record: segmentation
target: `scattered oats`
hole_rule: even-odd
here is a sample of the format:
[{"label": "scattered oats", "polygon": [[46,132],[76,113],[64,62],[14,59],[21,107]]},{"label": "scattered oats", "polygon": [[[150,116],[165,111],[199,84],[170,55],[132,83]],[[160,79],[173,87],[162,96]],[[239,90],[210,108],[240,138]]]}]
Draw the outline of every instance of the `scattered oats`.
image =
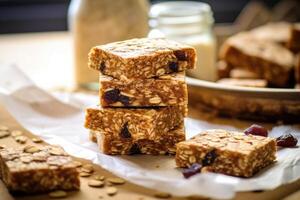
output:
[{"label": "scattered oats", "polygon": [[10,134],[10,132],[8,131],[0,131],[0,139],[3,138],[8,137]]},{"label": "scattered oats", "polygon": [[26,143],[28,138],[25,136],[19,135],[21,136],[16,136],[15,139],[15,141],[21,144],[25,144]]},{"label": "scattered oats", "polygon": [[32,138],[32,141],[35,143],[42,143],[44,141],[39,138]]},{"label": "scattered oats", "polygon": [[55,198],[63,198],[67,197],[67,193],[65,191],[61,190],[57,190],[52,192],[51,191],[48,195],[50,196],[48,197]]},{"label": "scattered oats", "polygon": [[41,151],[39,150],[41,149],[36,146],[29,145],[25,147],[24,148],[24,152],[29,153],[35,153]]},{"label": "scattered oats", "polygon": [[95,175],[94,178],[96,180],[104,181],[105,179],[105,177],[100,175]]},{"label": "scattered oats", "polygon": [[89,186],[92,187],[103,187],[104,186],[104,182],[103,181],[93,180],[89,180],[88,183]]},{"label": "scattered oats", "polygon": [[118,191],[117,192],[117,188],[113,187],[107,187],[106,189],[106,193],[110,196],[111,196],[115,195]]},{"label": "scattered oats", "polygon": [[24,163],[30,163],[32,161],[32,157],[28,156],[24,157],[20,157],[20,160]]},{"label": "scattered oats", "polygon": [[64,155],[64,151],[63,153],[62,149],[56,148],[51,148],[49,151],[50,154],[52,155],[61,156],[59,155]]},{"label": "scattered oats", "polygon": [[161,98],[158,96],[157,96],[150,98],[149,101],[151,104],[157,104],[161,102]]},{"label": "scattered oats", "polygon": [[113,177],[111,178],[107,178],[107,181],[111,183],[112,184],[116,185],[120,185],[125,183],[125,180],[117,177]]},{"label": "scattered oats", "polygon": [[0,126],[0,131],[9,131],[9,128],[7,126],[1,125]]},{"label": "scattered oats", "polygon": [[11,131],[12,138],[13,137],[15,137],[23,135],[23,132],[19,130],[15,130]]},{"label": "scattered oats", "polygon": [[160,192],[158,192],[154,194],[155,197],[160,198],[169,198],[172,196],[168,193]]},{"label": "scattered oats", "polygon": [[81,170],[82,172],[91,173],[94,171],[93,165],[89,164],[86,164],[82,166]]},{"label": "scattered oats", "polygon": [[84,172],[80,172],[79,175],[81,177],[88,177],[92,175],[89,173]]}]

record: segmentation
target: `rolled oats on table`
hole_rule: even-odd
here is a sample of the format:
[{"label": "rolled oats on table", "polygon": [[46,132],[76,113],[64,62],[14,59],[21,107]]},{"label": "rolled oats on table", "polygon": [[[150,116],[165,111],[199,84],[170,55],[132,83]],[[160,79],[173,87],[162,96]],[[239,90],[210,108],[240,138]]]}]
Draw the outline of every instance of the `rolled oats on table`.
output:
[{"label": "rolled oats on table", "polygon": [[250,177],[263,168],[273,163],[276,159],[276,140],[268,137],[257,136],[231,131],[219,130],[212,130],[204,131],[189,140],[178,143],[176,153],[176,165],[179,167],[189,167],[195,163],[198,163],[202,165],[204,171],[208,171],[236,176],[246,177]]},{"label": "rolled oats on table", "polygon": [[196,63],[196,52],[194,48],[189,46],[165,39],[161,38],[142,38],[140,39],[134,39],[117,42],[99,46],[97,46],[91,49],[89,55],[89,67],[100,71],[103,75],[107,75],[120,80],[141,79],[156,77],[166,74],[183,71],[194,68]]},{"label": "rolled oats on table", "polygon": [[[80,183],[76,166],[72,163],[73,161],[71,157],[67,155],[62,148],[55,146],[47,146],[39,147],[31,145],[23,148],[4,148],[0,149],[0,176],[4,183],[11,192],[18,192],[31,194],[34,193],[47,192],[55,190],[78,190],[80,186]],[[51,154],[55,151],[55,155]]]},{"label": "rolled oats on table", "polygon": [[102,133],[108,133],[115,137],[119,137],[120,135],[124,138],[143,139],[159,140],[159,137],[165,133],[183,124],[184,118],[186,114],[186,106],[170,106],[166,107],[150,108],[149,109],[143,108],[102,108],[98,107],[86,109],[85,126],[86,128],[94,131],[98,131]]},{"label": "rolled oats on table", "polygon": [[185,74],[182,72],[168,75],[163,75],[157,78],[145,79],[139,79],[132,81],[123,81],[104,75],[100,75],[100,88],[99,93],[101,105],[103,107],[111,106],[116,107],[143,107],[164,106],[187,105],[187,86],[185,82]]}]

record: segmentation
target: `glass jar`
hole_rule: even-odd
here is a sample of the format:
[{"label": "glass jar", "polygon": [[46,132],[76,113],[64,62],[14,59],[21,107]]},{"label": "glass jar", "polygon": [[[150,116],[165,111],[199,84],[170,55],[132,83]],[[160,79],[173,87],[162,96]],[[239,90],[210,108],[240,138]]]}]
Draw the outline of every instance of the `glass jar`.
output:
[{"label": "glass jar", "polygon": [[149,4],[148,0],[113,0],[115,1],[107,0],[72,0],[69,8],[68,17],[68,22],[70,30],[71,30],[74,42],[75,82],[77,87],[92,89],[98,89],[98,82],[99,74],[95,71],[88,68],[88,54],[90,49],[94,46],[117,41],[129,39],[137,37],[145,37],[149,31],[148,20],[148,14]]},{"label": "glass jar", "polygon": [[213,15],[210,6],[204,3],[189,1],[182,1],[180,2],[172,1],[170,2],[166,2],[155,4],[151,7],[149,14],[150,19],[149,24],[151,29],[147,37],[164,37],[193,46],[197,52],[197,68],[192,70],[187,70],[188,75],[202,80],[215,81],[216,79],[216,69],[215,65],[216,61],[216,42],[215,37],[212,31],[212,27],[214,23]]}]

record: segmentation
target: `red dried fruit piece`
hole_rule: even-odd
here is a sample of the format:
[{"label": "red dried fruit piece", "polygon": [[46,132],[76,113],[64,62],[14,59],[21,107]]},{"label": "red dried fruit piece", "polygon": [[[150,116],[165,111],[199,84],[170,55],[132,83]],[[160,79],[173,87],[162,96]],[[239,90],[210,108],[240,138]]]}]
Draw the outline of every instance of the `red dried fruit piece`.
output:
[{"label": "red dried fruit piece", "polygon": [[297,138],[295,138],[292,134],[288,133],[289,134],[285,134],[281,136],[276,139],[277,145],[277,146],[286,147],[294,147],[296,146],[298,141]]},{"label": "red dried fruit piece", "polygon": [[195,164],[192,164],[189,168],[183,169],[182,173],[185,178],[188,178],[196,174],[200,173],[202,166],[202,165],[198,163],[193,163]]},{"label": "red dried fruit piece", "polygon": [[178,63],[176,62],[170,62],[169,65],[169,69],[174,72],[178,72]]},{"label": "red dried fruit piece", "polygon": [[267,129],[259,125],[255,124],[252,125],[246,129],[245,129],[244,133],[247,135],[256,135],[266,137],[268,136],[268,132]]},{"label": "red dried fruit piece", "polygon": [[202,161],[203,166],[207,166],[213,164],[213,163],[217,157],[216,151],[214,150],[213,150],[209,152],[205,155],[203,162]]},{"label": "red dried fruit piece", "polygon": [[128,129],[128,122],[126,122],[123,126],[121,132],[120,131],[120,136],[123,138],[131,138],[131,134]]},{"label": "red dried fruit piece", "polygon": [[100,72],[104,73],[105,67],[106,67],[104,62],[101,62],[99,67],[100,71]]},{"label": "red dried fruit piece", "polygon": [[175,52],[174,50],[174,54],[179,61],[186,61],[187,60],[187,56],[185,51],[180,50],[176,50]]},{"label": "red dried fruit piece", "polygon": [[106,91],[104,94],[104,99],[108,104],[117,102],[119,99],[120,91],[117,89],[111,89],[113,90]]}]

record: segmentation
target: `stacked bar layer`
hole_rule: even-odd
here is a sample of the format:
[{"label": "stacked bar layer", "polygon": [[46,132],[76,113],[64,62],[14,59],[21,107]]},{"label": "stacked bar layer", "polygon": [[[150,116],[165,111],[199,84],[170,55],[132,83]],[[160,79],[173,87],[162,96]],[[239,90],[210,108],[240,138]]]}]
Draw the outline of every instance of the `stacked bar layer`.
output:
[{"label": "stacked bar layer", "polygon": [[175,146],[177,143],[185,140],[185,134],[183,126],[180,126],[163,134],[160,138],[156,140],[146,139],[135,139],[129,136],[125,137],[120,135],[117,136],[106,132],[92,131],[90,133],[90,139],[98,144],[100,151],[106,154],[112,154],[110,155],[119,154],[126,154],[128,155],[140,153],[143,154],[155,155],[174,154],[176,150]]},{"label": "stacked bar layer", "polygon": [[85,127],[93,131],[98,131],[105,134],[109,134],[113,136],[113,138],[121,137],[126,138],[132,138],[136,140],[141,139],[150,139],[156,141],[160,140],[160,137],[165,134],[179,126],[183,124],[186,111],[186,107],[176,106],[171,107],[162,107],[149,109],[133,108],[102,108],[98,107],[94,108],[89,108],[86,110]]},{"label": "stacked bar layer", "polygon": [[235,176],[248,177],[252,176],[261,169],[273,163],[276,158],[276,143],[275,139],[260,136],[248,135],[239,132],[220,130],[209,130],[203,132],[189,140],[178,143],[176,153],[176,163],[178,167],[188,167],[195,163],[201,164],[208,171],[226,174]]},{"label": "stacked bar layer", "polygon": [[112,43],[92,48],[89,54],[89,67],[93,69],[99,70],[101,74],[110,76],[119,80],[123,80],[146,79],[160,76],[166,74],[183,71],[194,68],[196,61],[196,53],[195,49],[189,46],[165,39],[159,38],[143,38],[141,39],[135,39]]},{"label": "stacked bar layer", "polygon": [[145,107],[162,106],[187,105],[188,94],[187,91],[187,86],[185,82],[185,76],[184,72],[180,72],[182,73],[177,73],[168,75],[164,75],[157,78],[149,79],[139,79],[132,81],[123,81],[104,75],[100,75],[100,89],[99,93],[101,105],[104,107],[110,106],[119,107]]}]

